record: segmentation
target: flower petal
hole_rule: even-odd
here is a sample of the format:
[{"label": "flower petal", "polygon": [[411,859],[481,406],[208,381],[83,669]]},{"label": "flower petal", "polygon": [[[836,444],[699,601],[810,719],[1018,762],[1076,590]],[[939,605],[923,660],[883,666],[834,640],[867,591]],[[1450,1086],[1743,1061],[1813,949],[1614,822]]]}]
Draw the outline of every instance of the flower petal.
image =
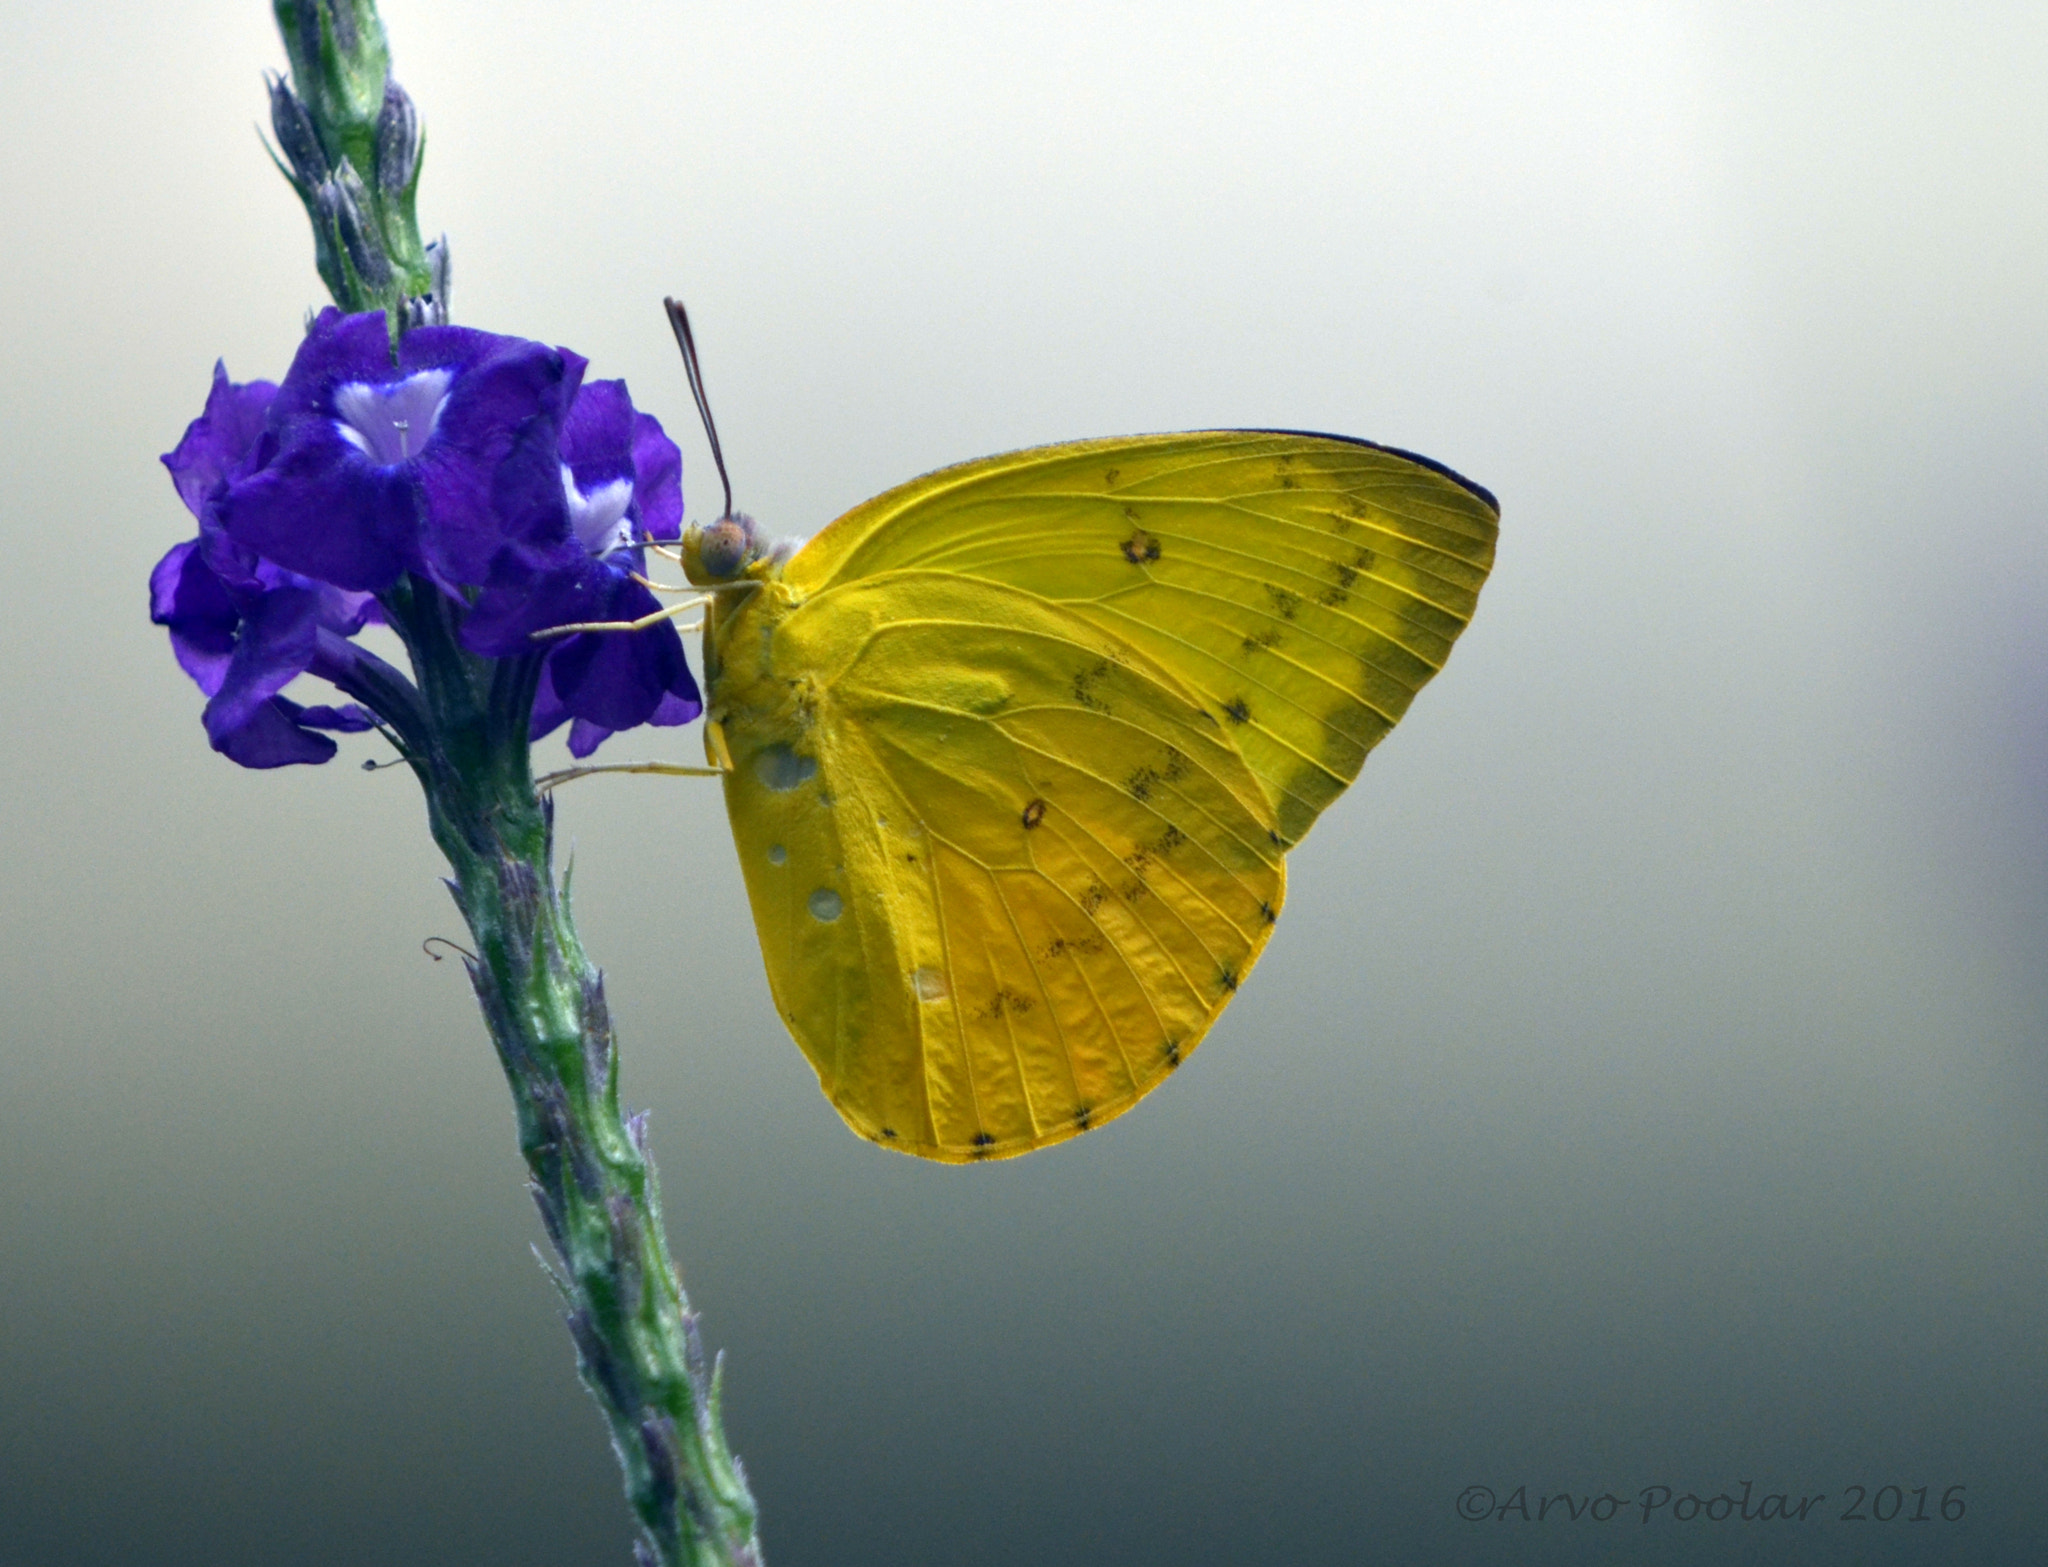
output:
[{"label": "flower petal", "polygon": [[365,732],[375,727],[376,716],[360,705],[351,703],[339,706],[315,705],[298,709],[295,720],[302,726],[339,732],[352,733]]},{"label": "flower petal", "polygon": [[[433,439],[415,462],[426,504],[426,525],[419,545],[426,570],[448,583],[477,584],[484,582],[506,531],[494,503],[500,465],[519,453],[530,464],[536,448],[552,448],[559,423],[565,367],[561,355],[542,344],[500,338],[504,347],[454,381]],[[458,331],[453,328],[424,328],[411,336]],[[559,477],[550,469],[557,508],[560,504]],[[534,500],[526,486],[516,486],[523,498]]]},{"label": "flower petal", "polygon": [[382,310],[346,315],[330,305],[313,320],[278,391],[270,416],[273,428],[282,428],[310,419],[334,419],[334,394],[347,384],[380,384],[401,378],[403,373],[393,361],[387,321]]},{"label": "flower petal", "polygon": [[215,505],[221,525],[232,540],[292,571],[351,590],[376,592],[391,585],[416,557],[421,505],[409,467],[380,467],[340,435],[330,419],[305,419],[287,432],[282,450],[259,471],[231,483]]},{"label": "flower petal", "polygon": [[280,388],[272,423],[291,423],[308,418],[334,418],[340,415],[334,399],[346,386],[389,386],[412,381],[425,371],[449,372],[451,386],[476,368],[509,352],[530,351],[547,357],[555,351],[523,339],[467,328],[443,326],[420,327],[406,334],[394,360],[386,320],[381,310],[346,315],[329,306],[313,321]]},{"label": "flower petal", "polygon": [[561,435],[561,461],[571,469],[578,487],[588,491],[615,480],[635,478],[633,446],[635,412],[623,381],[614,379],[585,382],[563,420]]},{"label": "flower petal", "polygon": [[639,412],[635,417],[633,453],[636,476],[636,497],[643,536],[670,541],[680,537],[684,507],[681,486],[681,454],[675,443],[667,437],[658,421],[651,415]]},{"label": "flower petal", "polygon": [[[491,480],[491,505],[497,519],[498,543],[509,542],[526,550],[544,554],[561,550],[564,560],[576,557],[568,498],[564,492],[554,430],[544,419],[529,420],[513,442],[512,448],[497,466]],[[490,568],[496,568],[495,546]]]},{"label": "flower petal", "polygon": [[208,696],[219,689],[235,644],[235,631],[241,617],[220,580],[201,557],[198,539],[174,546],[151,572],[151,622],[167,627],[177,662]]},{"label": "flower petal", "polygon": [[[702,714],[702,703],[694,679],[684,662],[675,689],[665,692],[645,723],[656,726],[675,726],[690,722]],[[572,723],[567,747],[577,759],[587,758],[616,731],[578,716]],[[536,705],[536,726],[532,732],[535,739],[557,726],[570,715],[568,707],[556,696],[550,683],[546,688],[552,704],[547,725],[539,725],[540,709]]]},{"label": "flower petal", "polygon": [[265,595],[243,624],[224,678],[205,709],[204,722],[216,749],[223,749],[227,737],[256,719],[257,710],[309,667],[315,655],[318,635],[319,594],[307,589],[284,589]]},{"label": "flower petal", "polygon": [[[639,632],[582,633],[566,639],[549,659],[554,688],[573,715],[615,731],[648,722],[670,694],[688,702],[700,700],[679,636],[672,623],[666,622]],[[651,594],[637,583],[621,578],[605,618],[623,621],[638,618],[659,608]]]},{"label": "flower petal", "polygon": [[265,380],[239,385],[229,382],[223,362],[217,361],[204,412],[188,426],[176,449],[162,457],[180,497],[195,516],[201,515],[205,500],[247,457],[264,429],[266,414],[277,394],[278,386]]},{"label": "flower petal", "polygon": [[529,730],[529,741],[537,741],[570,719],[569,710],[555,689],[549,664],[543,664],[530,719]]},{"label": "flower petal", "polygon": [[577,717],[572,723],[567,743],[571,756],[579,760],[587,758],[616,731]]},{"label": "flower petal", "polygon": [[681,643],[671,627],[657,627],[643,633],[584,633],[566,639],[551,659],[555,685],[572,713],[615,730],[637,726],[651,716],[675,675],[674,665],[682,659]]},{"label": "flower petal", "polygon": [[703,710],[703,703],[695,681],[685,662],[681,679],[664,695],[647,722],[652,726],[667,727],[684,725],[698,718]]},{"label": "flower petal", "polygon": [[294,764],[323,764],[339,751],[335,742],[298,724],[297,718],[307,711],[279,696],[259,705],[242,725],[214,739],[214,748],[242,766],[258,770]]},{"label": "flower petal", "polygon": [[617,573],[591,559],[571,542],[551,553],[510,546],[500,552],[488,581],[464,625],[460,638],[468,650],[492,657],[508,657],[539,650],[532,634],[555,626],[620,618],[610,613],[618,579]]}]

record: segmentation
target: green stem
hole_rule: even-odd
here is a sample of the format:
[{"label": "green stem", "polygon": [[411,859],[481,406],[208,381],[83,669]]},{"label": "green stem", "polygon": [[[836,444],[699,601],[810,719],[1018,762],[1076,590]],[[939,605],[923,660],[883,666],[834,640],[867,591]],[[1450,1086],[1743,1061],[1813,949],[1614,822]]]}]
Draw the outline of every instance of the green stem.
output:
[{"label": "green stem", "polygon": [[606,1416],[643,1534],[635,1549],[648,1567],[760,1567],[755,1504],[722,1429],[719,1366],[708,1367],[696,1323],[668,1250],[644,1115],[621,1115],[617,1054],[600,972],[589,962],[575,933],[569,898],[552,873],[552,810],[532,789],[524,728],[533,682],[459,650],[446,597],[415,581],[387,595],[387,609],[413,655],[434,744],[410,760],[426,792],[432,829],[454,872],[450,887],[476,942],[468,970],[512,1093],[532,1193],[560,1262],[557,1278],[585,1384]]}]

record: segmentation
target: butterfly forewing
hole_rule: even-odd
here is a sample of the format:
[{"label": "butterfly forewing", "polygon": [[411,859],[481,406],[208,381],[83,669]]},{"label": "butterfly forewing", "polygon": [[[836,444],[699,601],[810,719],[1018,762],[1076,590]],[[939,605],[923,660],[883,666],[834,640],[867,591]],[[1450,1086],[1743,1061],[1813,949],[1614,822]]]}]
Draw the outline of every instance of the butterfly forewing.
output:
[{"label": "butterfly forewing", "polygon": [[1257,956],[1283,898],[1284,875],[1271,803],[1216,719],[1174,674],[1122,639],[1052,603],[990,582],[932,572],[884,572],[814,594],[792,610],[770,590],[727,622],[716,702],[735,755],[727,794],[776,999],[841,1114],[864,1136],[933,1158],[962,1160],[1019,1153],[1075,1134],[1123,1112],[1192,1050]]},{"label": "butterfly forewing", "polygon": [[1259,432],[1215,432],[1076,443],[996,457],[923,477],[855,510],[816,538],[789,566],[790,583],[803,592],[908,568],[943,571],[1011,585],[1069,611],[1168,668],[1227,732],[1265,791],[1284,843],[1296,842],[1447,657],[1491,565],[1498,514],[1486,493],[1420,460],[1365,443],[1330,437]]}]

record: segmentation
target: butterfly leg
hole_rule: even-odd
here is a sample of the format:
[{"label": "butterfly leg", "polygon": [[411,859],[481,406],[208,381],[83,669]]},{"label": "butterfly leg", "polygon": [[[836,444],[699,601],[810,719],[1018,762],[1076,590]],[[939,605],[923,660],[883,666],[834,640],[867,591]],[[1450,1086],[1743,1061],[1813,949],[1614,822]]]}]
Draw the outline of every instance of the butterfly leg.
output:
[{"label": "butterfly leg", "polygon": [[626,764],[601,764],[568,768],[546,774],[535,780],[535,791],[544,793],[575,779],[602,773],[622,773],[690,777],[721,777],[727,769],[652,762]]},{"label": "butterfly leg", "polygon": [[704,588],[692,583],[674,584],[661,583],[637,572],[630,574],[633,581],[657,594],[676,594],[697,595],[696,603],[704,602]]},{"label": "butterfly leg", "polygon": [[532,641],[545,641],[587,632],[638,632],[678,617],[700,607],[704,601],[699,597],[630,621],[572,623],[545,628],[529,634]]},{"label": "butterfly leg", "polygon": [[[529,633],[530,640],[545,641],[586,632],[638,632],[700,608],[721,592],[751,592],[759,588],[759,583],[751,580],[681,588],[674,588],[651,582],[636,575],[635,579],[651,589],[663,592],[690,592],[693,596],[683,602],[630,621],[572,623],[545,628]],[[698,624],[678,629],[685,630],[702,629]]]},{"label": "butterfly leg", "polygon": [[707,720],[704,727],[707,761],[713,765],[701,767],[666,763],[601,764],[573,767],[544,775],[535,781],[536,791],[545,792],[574,779],[601,773],[630,773],[690,777],[720,777],[734,770],[722,723],[717,720]]},{"label": "butterfly leg", "polygon": [[707,759],[716,773],[729,773],[733,771],[733,764],[722,721],[708,718],[703,726]]}]

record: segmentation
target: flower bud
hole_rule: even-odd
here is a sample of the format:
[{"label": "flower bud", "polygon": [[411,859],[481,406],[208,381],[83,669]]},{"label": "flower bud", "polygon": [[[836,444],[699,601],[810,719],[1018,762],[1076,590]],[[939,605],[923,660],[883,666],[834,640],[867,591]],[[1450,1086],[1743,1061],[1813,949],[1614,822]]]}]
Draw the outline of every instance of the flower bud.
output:
[{"label": "flower bud", "polygon": [[407,299],[408,326],[448,325],[451,319],[449,310],[450,264],[447,237],[443,237],[426,245],[424,254],[428,283],[426,290]]},{"label": "flower bud", "polygon": [[418,168],[419,142],[417,110],[409,96],[396,82],[387,80],[376,129],[375,174],[380,190],[388,196],[400,196],[413,184]]},{"label": "flower bud", "polygon": [[303,194],[320,185],[330,176],[330,164],[311,117],[306,108],[282,78],[272,75],[266,81],[271,100],[271,117],[273,132]]},{"label": "flower bud", "polygon": [[316,193],[324,215],[328,218],[351,267],[373,294],[385,290],[392,280],[392,268],[376,233],[366,220],[371,208],[371,196],[350,161],[344,158],[332,177]]}]

